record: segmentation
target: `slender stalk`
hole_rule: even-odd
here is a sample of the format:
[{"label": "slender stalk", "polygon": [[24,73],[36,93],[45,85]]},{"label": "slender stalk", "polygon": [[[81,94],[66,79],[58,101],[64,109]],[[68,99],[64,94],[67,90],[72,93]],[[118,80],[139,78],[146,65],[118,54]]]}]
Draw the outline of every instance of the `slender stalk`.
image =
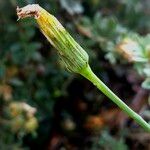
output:
[{"label": "slender stalk", "polygon": [[130,108],[117,96],[99,79],[93,72],[90,67],[91,66],[89,66],[85,68],[79,73],[93,83],[97,88],[101,91],[111,100],[116,104],[125,112],[132,118],[147,131],[150,132],[150,125],[139,115]]}]

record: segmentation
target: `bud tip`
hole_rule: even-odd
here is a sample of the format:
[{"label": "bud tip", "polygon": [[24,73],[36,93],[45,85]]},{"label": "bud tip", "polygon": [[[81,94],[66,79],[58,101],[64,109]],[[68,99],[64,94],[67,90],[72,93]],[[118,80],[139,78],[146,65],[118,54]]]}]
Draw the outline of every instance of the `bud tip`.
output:
[{"label": "bud tip", "polygon": [[16,10],[18,18],[17,21],[23,18],[30,17],[35,17],[36,20],[39,16],[39,14],[40,6],[37,4],[30,4],[22,8],[20,8],[17,6]]}]

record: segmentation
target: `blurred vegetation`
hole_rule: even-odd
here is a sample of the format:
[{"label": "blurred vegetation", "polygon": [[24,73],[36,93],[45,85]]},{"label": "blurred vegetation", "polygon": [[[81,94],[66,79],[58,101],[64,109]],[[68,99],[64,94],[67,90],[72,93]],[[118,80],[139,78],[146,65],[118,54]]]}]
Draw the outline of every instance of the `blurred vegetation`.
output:
[{"label": "blurred vegetation", "polygon": [[0,150],[42,149],[55,150],[61,149],[72,150],[76,149],[97,150],[102,149],[113,150],[142,149],[148,150],[150,147],[150,135],[141,130],[135,123],[126,116],[113,104],[86,80],[79,76],[67,72],[59,62],[57,55],[54,50],[40,33],[36,27],[37,26],[33,19],[27,19],[17,22],[16,13],[16,5],[23,6],[32,3],[37,3],[56,16],[69,31],[74,38],[80,43],[90,56],[90,63],[96,73],[107,85],[129,105],[148,121],[150,121],[150,99],[149,95],[150,83],[150,35],[148,34],[150,30],[150,5],[149,0],[107,0],[103,1],[99,0],[9,0],[5,1],[0,1],[0,95]]}]

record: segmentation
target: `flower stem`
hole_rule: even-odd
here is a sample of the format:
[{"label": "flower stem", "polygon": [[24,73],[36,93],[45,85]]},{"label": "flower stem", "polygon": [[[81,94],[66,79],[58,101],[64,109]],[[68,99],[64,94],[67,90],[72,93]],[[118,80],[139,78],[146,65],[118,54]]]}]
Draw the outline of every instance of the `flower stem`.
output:
[{"label": "flower stem", "polygon": [[82,70],[81,70],[80,74],[86,78],[90,81],[101,91],[111,100],[116,104],[125,112],[132,118],[147,131],[150,132],[150,124],[149,124],[139,115],[130,108],[117,96],[101,81],[98,77],[94,74],[89,65],[87,67]]}]

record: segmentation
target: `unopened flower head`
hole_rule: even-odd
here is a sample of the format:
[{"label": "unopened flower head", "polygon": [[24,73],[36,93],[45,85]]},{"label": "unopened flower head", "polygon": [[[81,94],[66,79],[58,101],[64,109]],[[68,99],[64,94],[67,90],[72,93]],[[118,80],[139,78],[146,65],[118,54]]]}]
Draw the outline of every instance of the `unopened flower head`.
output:
[{"label": "unopened flower head", "polygon": [[32,4],[34,5],[28,5],[25,7],[21,8],[17,8],[18,19],[28,17],[35,17],[39,26],[42,32],[48,40],[58,51],[59,55],[61,59],[64,63],[68,70],[72,71],[73,72],[80,73],[80,69],[81,70],[86,67],[87,67],[88,63],[88,55],[83,49],[71,36],[65,29],[61,24],[54,16],[50,14],[45,10],[38,5],[36,4]]}]

